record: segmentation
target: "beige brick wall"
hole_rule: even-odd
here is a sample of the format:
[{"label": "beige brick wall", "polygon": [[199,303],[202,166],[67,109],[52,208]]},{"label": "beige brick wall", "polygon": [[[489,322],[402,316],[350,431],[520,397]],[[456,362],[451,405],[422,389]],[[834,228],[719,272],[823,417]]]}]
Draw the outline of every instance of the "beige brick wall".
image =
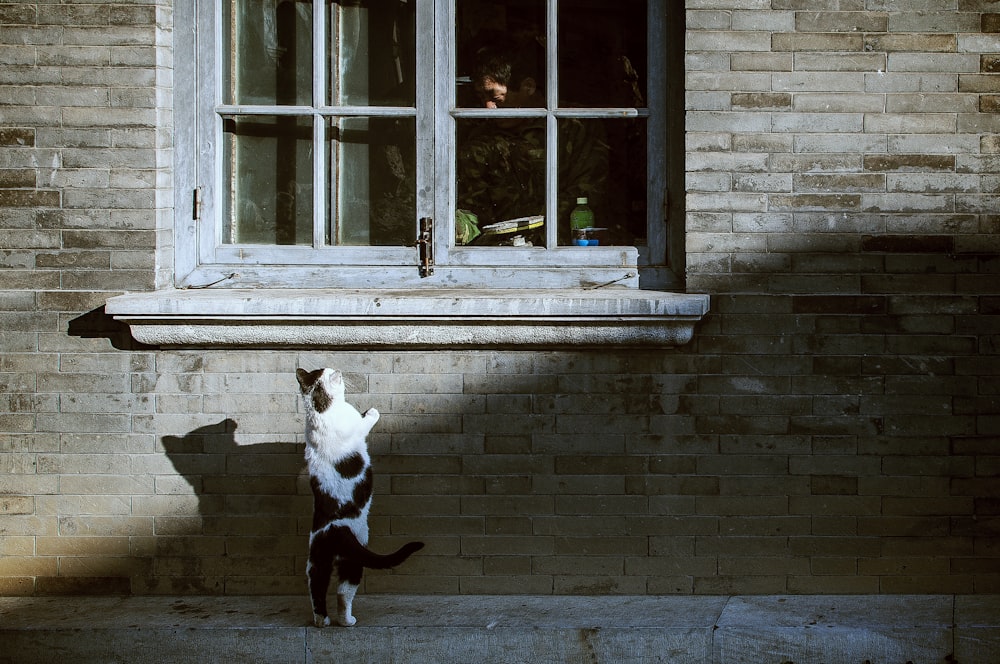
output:
[{"label": "beige brick wall", "polygon": [[986,0],[825,0],[687,0],[686,74],[688,289],[713,294],[713,309],[688,346],[675,350],[406,352],[166,351],[139,347],[99,309],[110,295],[171,282],[171,2],[151,3],[5,4],[0,14],[0,401],[0,594],[120,593],[302,593],[311,502],[302,466],[302,415],[292,371],[328,365],[345,369],[355,403],[384,413],[370,441],[377,467],[372,546],[383,550],[417,537],[429,545],[397,572],[368,574],[366,592],[459,593],[1000,593],[1000,126],[1000,3]]}]

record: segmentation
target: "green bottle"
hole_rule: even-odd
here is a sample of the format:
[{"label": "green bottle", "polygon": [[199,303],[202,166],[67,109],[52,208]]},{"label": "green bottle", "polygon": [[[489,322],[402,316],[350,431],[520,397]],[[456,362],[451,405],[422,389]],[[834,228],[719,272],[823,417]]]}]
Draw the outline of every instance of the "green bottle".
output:
[{"label": "green bottle", "polygon": [[571,236],[573,245],[580,246],[588,246],[589,242],[586,229],[594,227],[594,217],[592,209],[588,205],[588,200],[585,196],[576,199],[577,206],[570,213]]}]

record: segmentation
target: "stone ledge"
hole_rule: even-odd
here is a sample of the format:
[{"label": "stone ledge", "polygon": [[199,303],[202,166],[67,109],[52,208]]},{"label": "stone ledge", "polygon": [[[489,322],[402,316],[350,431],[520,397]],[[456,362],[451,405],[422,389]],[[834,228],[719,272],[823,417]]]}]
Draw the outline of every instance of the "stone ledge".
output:
[{"label": "stone ledge", "polygon": [[311,616],[306,597],[254,597],[0,598],[0,662],[50,662],[55,658],[78,662],[231,662],[238,661],[311,662],[334,661],[371,662],[466,662],[505,664],[547,662],[674,662],[684,664],[759,664],[763,662],[850,664],[889,662],[984,664],[1000,661],[1000,596],[668,596],[664,597],[494,596],[422,596],[360,595],[355,603],[356,627],[318,629],[308,626]]},{"label": "stone ledge", "polygon": [[180,290],[124,294],[107,300],[105,312],[130,326],[134,338],[143,343],[164,347],[333,347],[356,348],[544,348],[630,346],[668,347],[682,345],[691,340],[695,326],[709,310],[709,295],[613,288],[601,289],[545,289],[523,290],[495,289],[372,290],[309,289],[289,290],[250,289]]}]

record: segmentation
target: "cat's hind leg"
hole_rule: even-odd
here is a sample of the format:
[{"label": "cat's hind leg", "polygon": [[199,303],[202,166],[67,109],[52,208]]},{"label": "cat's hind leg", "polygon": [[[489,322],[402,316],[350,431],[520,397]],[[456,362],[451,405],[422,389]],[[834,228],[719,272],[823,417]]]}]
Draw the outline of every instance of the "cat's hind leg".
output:
[{"label": "cat's hind leg", "polygon": [[356,624],[356,619],[352,614],[352,604],[360,583],[364,568],[359,564],[341,560],[338,565],[339,582],[337,591],[338,609],[338,623],[343,626],[352,626]]},{"label": "cat's hind leg", "polygon": [[313,613],[313,622],[316,627],[325,627],[331,624],[327,608],[327,595],[332,574],[333,566],[332,556],[324,550],[322,543],[323,537],[319,536],[311,543],[309,557],[306,568],[309,592]]}]

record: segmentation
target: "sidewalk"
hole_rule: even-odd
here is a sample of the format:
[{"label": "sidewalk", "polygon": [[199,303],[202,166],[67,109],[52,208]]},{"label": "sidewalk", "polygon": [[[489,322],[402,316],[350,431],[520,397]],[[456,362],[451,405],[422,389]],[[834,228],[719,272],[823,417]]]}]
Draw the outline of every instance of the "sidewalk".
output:
[{"label": "sidewalk", "polygon": [[152,663],[188,662],[351,663],[456,662],[478,664],[617,662],[712,664],[906,664],[994,664],[1000,661],[1000,596],[676,596],[654,597],[487,596],[423,596],[359,595],[355,603],[356,627],[309,628],[311,614],[307,597],[83,597],[0,598],[0,664],[56,661]]}]

